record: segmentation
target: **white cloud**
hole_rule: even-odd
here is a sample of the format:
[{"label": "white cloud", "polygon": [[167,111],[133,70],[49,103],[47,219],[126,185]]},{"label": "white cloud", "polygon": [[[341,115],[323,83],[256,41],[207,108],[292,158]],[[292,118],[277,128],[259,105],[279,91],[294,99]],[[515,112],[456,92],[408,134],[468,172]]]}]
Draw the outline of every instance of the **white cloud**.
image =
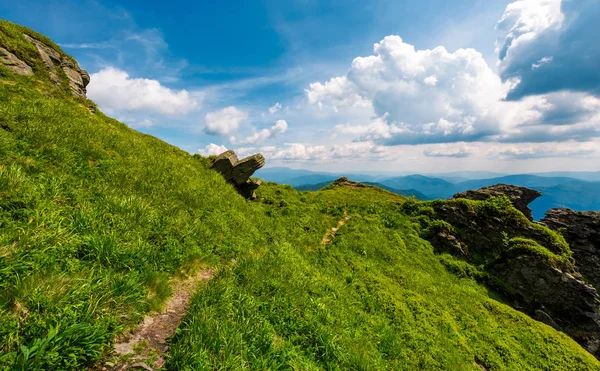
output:
[{"label": "white cloud", "polygon": [[323,162],[342,159],[356,160],[359,159],[381,159],[385,157],[387,151],[385,147],[379,146],[369,142],[362,142],[358,143],[336,144],[330,146],[316,145],[312,145],[300,143],[292,143],[288,144],[283,148],[278,148],[273,146],[260,148],[260,152],[269,160],[293,161],[312,162]]},{"label": "white cloud", "polygon": [[205,131],[207,134],[224,136],[232,133],[236,131],[240,123],[248,118],[248,113],[244,111],[240,110],[233,106],[230,106],[217,111],[207,113],[204,118],[206,126]]},{"label": "white cloud", "polygon": [[288,125],[285,120],[277,120],[275,124],[269,129],[263,129],[257,132],[255,130],[253,134],[246,138],[241,140],[238,140],[234,137],[231,138],[232,143],[247,144],[253,144],[262,143],[270,139],[274,138],[283,133],[287,131]]},{"label": "white cloud", "polygon": [[272,114],[273,114],[281,110],[282,106],[278,101],[275,105],[269,108],[269,113]]},{"label": "white cloud", "polygon": [[117,111],[141,111],[172,115],[186,114],[196,109],[199,105],[199,101],[186,90],[173,90],[166,87],[156,80],[141,78],[131,78],[126,72],[113,67],[107,67],[91,75],[91,81],[87,88],[88,92],[88,97],[96,102],[100,108],[110,113]]},{"label": "white cloud", "polygon": [[228,150],[227,149],[226,147],[222,145],[217,145],[213,143],[208,144],[204,149],[200,149],[199,152],[202,156],[207,157],[213,155],[218,155]]},{"label": "white cloud", "polygon": [[[344,76],[331,79],[325,83],[312,83],[307,91],[308,102],[332,106],[336,109],[349,106],[361,106],[372,110],[377,119],[360,130],[364,131],[362,139],[376,140],[391,144],[430,142],[451,142],[459,140],[473,140],[499,132],[499,119],[492,114],[491,107],[502,99],[507,88],[487,65],[480,53],[472,49],[461,49],[451,53],[441,46],[431,50],[417,50],[398,36],[388,36],[374,46],[374,55],[355,58],[348,73]],[[352,130],[347,126],[345,130]]]},{"label": "white cloud", "polygon": [[426,85],[432,86],[436,86],[438,81],[437,77],[433,75],[431,76],[426,77],[423,81]]}]

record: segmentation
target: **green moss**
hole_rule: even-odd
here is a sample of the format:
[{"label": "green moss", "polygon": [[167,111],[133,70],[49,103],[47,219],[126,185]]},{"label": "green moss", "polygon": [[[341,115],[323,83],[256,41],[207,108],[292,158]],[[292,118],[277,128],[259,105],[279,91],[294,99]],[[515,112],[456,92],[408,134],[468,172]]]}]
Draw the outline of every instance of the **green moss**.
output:
[{"label": "green moss", "polygon": [[572,264],[567,256],[555,254],[535,241],[527,238],[518,237],[510,239],[506,253],[509,255],[514,256],[522,254],[527,254],[539,257],[545,260],[558,269],[572,269]]}]

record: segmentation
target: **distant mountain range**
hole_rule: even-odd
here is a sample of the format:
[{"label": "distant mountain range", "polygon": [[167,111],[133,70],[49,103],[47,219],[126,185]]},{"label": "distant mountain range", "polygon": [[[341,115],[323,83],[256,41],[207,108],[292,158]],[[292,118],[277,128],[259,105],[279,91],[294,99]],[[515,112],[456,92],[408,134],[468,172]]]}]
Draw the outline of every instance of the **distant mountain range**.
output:
[{"label": "distant mountain range", "polygon": [[409,196],[413,195],[418,199],[423,200],[440,198],[444,199],[452,197],[455,193],[501,183],[527,187],[540,191],[543,195],[530,204],[534,218],[538,220],[543,217],[546,211],[551,208],[566,207],[579,211],[588,210],[600,210],[600,172],[554,172],[530,174],[506,175],[489,172],[459,172],[431,175],[422,175],[418,174],[397,176],[392,176],[384,174],[352,174],[317,172],[284,168],[270,168],[259,171],[256,175],[265,180],[288,184],[299,190],[317,190],[325,187],[340,176],[348,176],[351,180],[373,185],[401,195]]}]

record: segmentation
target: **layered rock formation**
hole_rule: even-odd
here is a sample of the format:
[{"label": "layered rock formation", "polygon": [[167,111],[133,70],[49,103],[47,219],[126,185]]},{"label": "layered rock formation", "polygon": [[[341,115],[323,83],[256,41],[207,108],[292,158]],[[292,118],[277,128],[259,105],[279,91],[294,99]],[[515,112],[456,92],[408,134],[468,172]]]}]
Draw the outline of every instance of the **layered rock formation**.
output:
[{"label": "layered rock formation", "polygon": [[[68,80],[69,88],[74,95],[85,98],[86,96],[86,87],[90,81],[90,76],[85,70],[81,69],[76,61],[69,56],[63,55],[51,47],[36,39],[27,35],[23,35],[27,40],[35,45],[40,58],[48,72],[51,81],[59,87],[61,83],[61,76],[64,74]],[[8,68],[16,74],[25,75],[33,75],[34,71],[31,66],[19,58],[13,53],[1,46],[0,47],[0,63]]]},{"label": "layered rock formation", "polygon": [[251,175],[257,170],[264,166],[265,162],[264,156],[260,153],[238,160],[237,156],[233,150],[229,150],[219,155],[212,164],[211,168],[219,172],[229,183],[233,184],[241,195],[249,199],[256,198],[255,191],[261,183],[260,180],[255,182],[250,179]]},{"label": "layered rock formation", "polygon": [[27,35],[24,37],[35,45],[41,58],[49,72],[50,78],[55,84],[59,85],[60,81],[58,69],[62,69],[69,81],[69,87],[74,95],[86,98],[86,87],[90,81],[90,77],[88,73],[80,68],[76,61],[67,56],[62,56],[55,50],[42,42],[35,39]]},{"label": "layered rock formation", "polygon": [[458,193],[453,196],[453,198],[464,198],[474,200],[485,200],[491,197],[503,195],[508,197],[516,209],[520,211],[531,221],[533,220],[532,213],[528,206],[533,201],[542,195],[539,191],[523,187],[515,186],[504,184],[497,184],[495,185],[481,188],[478,190],[470,190]]},{"label": "layered rock formation", "polygon": [[531,213],[527,204],[540,196],[539,192],[525,188],[501,184],[455,195],[453,199],[425,203],[434,210],[426,212],[429,221],[422,233],[439,252],[448,253],[473,265],[480,273],[480,278],[497,291],[502,292],[512,306],[568,334],[596,357],[600,356],[600,298],[594,286],[584,281],[578,270],[592,283],[600,282],[600,257],[598,246],[600,239],[600,213],[580,213],[564,209],[551,210],[543,222],[553,229],[562,231],[571,245],[576,266],[570,256],[569,247],[563,238],[540,224],[531,222]]}]

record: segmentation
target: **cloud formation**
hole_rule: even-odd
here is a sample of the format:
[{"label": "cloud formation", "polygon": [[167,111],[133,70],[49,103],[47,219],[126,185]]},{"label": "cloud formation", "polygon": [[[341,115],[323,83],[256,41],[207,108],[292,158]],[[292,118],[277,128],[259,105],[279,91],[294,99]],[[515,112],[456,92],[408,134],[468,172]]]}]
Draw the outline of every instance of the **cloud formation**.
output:
[{"label": "cloud formation", "polygon": [[[500,36],[497,43],[501,76],[493,72],[480,53],[472,49],[461,49],[451,52],[440,46],[432,50],[417,50],[398,36],[388,36],[374,46],[374,55],[354,59],[346,75],[332,78],[325,82],[313,82],[306,91],[307,101],[323,109],[331,109],[348,123],[335,125],[331,137],[352,136],[355,142],[371,141],[385,146],[467,142],[497,142],[506,143],[587,141],[600,136],[600,96],[594,96],[595,90],[600,89],[600,46],[588,39],[595,18],[588,16],[600,12],[600,2],[584,0],[518,0],[508,5],[497,29]],[[547,85],[539,79],[530,81],[536,89],[525,91],[529,79],[539,75],[556,85]],[[549,53],[545,48],[555,44],[560,52]],[[586,80],[585,84],[577,83],[578,78]],[[581,66],[580,71],[570,66]]]},{"label": "cloud formation", "polygon": [[[488,66],[480,53],[472,49],[460,49],[452,53],[441,47],[430,50],[415,50],[414,46],[406,43],[398,36],[388,36],[374,46],[374,55],[355,58],[346,76],[332,78],[324,83],[313,83],[306,92],[309,103],[332,106],[336,109],[349,106],[371,108],[377,119],[364,127],[354,129],[361,134],[361,140],[378,140],[388,145],[401,144],[452,142],[463,140],[476,140],[499,132],[499,122],[491,108],[503,98],[506,89],[498,77]],[[344,128],[337,126],[338,130],[353,130],[348,125]]]},{"label": "cloud formation", "polygon": [[218,155],[228,150],[225,146],[212,143],[208,144],[204,149],[200,149],[199,152],[202,156],[207,157],[213,155]]},{"label": "cloud formation", "polygon": [[599,31],[597,22],[600,17],[600,2],[596,0],[518,0],[508,5],[496,28],[498,35],[496,50],[500,61],[499,65],[500,75],[504,81],[510,81],[513,85],[506,98],[510,100],[518,100],[526,96],[544,94],[565,90],[584,92],[600,97],[600,45],[597,40]]},{"label": "cloud formation", "polygon": [[240,140],[236,140],[233,136],[230,140],[234,143],[245,144],[253,144],[262,143],[283,133],[287,131],[288,125],[285,120],[277,120],[271,128],[267,129],[266,128],[259,131],[254,131],[254,133],[248,137],[244,139]]},{"label": "cloud formation", "polygon": [[126,72],[113,67],[107,67],[91,75],[91,81],[87,88],[87,96],[96,102],[100,108],[108,112],[123,111],[142,111],[170,115],[181,115],[186,114],[198,108],[199,104],[198,100],[185,89],[177,91],[166,87],[156,80],[141,78],[131,78]]},{"label": "cloud formation", "polygon": [[281,103],[277,102],[273,106],[269,108],[269,113],[272,114],[273,114],[279,111],[282,107]]},{"label": "cloud formation", "polygon": [[236,131],[240,123],[248,118],[248,112],[240,110],[234,106],[230,106],[217,111],[210,112],[205,115],[205,133],[212,135],[218,135],[223,136],[228,135]]}]

